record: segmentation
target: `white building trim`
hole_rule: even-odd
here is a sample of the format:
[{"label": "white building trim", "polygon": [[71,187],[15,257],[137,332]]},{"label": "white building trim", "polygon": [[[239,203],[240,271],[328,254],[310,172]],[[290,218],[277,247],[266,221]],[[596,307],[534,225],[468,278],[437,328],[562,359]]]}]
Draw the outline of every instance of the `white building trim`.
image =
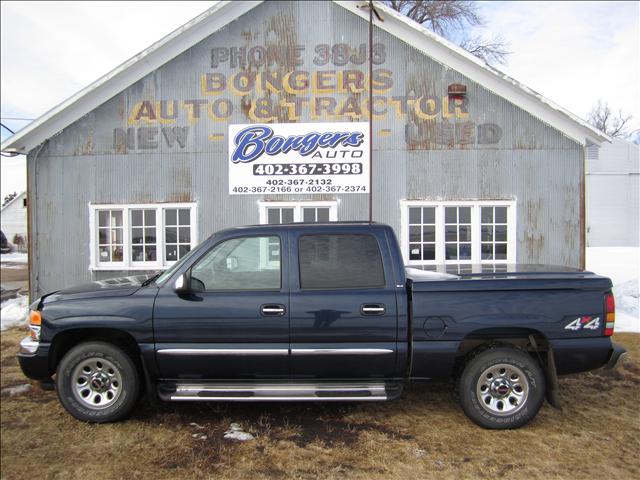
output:
[{"label": "white building trim", "polygon": [[[400,242],[402,254],[406,265],[479,264],[516,264],[517,232],[517,204],[515,200],[487,200],[459,201],[401,200],[400,204],[401,210],[400,215],[401,221]],[[457,260],[453,261],[445,259],[445,234],[444,207],[467,206],[471,207],[471,260]],[[431,261],[417,260],[410,260],[409,241],[409,207],[435,207],[435,223],[436,227],[435,238],[435,260]],[[498,207],[502,206],[507,207],[507,260],[481,260],[481,207]]]},{"label": "white building trim", "polygon": [[[163,261],[166,242],[165,237],[165,221],[163,213],[165,209],[190,209],[190,244],[191,250],[198,245],[197,203],[188,203],[156,203],[134,204],[97,204],[89,203],[90,255],[89,271],[130,270],[157,270],[169,268],[174,262]],[[99,210],[123,210],[123,262],[100,263],[98,256],[98,245],[96,216]],[[156,262],[134,262],[131,257],[131,211],[135,209],[151,209],[156,211]]]},{"label": "white building trim", "polygon": [[296,223],[303,221],[302,209],[306,207],[329,207],[329,221],[333,222],[338,220],[337,211],[338,201],[302,201],[258,201],[260,224],[267,224],[267,207],[294,208],[294,217],[293,221]]}]

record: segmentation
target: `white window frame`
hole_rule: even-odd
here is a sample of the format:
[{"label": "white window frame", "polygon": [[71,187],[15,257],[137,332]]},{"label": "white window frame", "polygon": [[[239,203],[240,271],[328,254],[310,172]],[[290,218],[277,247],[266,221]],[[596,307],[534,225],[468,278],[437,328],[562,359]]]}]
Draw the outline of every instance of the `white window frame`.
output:
[{"label": "white window frame", "polygon": [[[89,203],[90,253],[89,271],[130,270],[163,270],[168,268],[176,262],[164,262],[165,252],[165,209],[189,209],[191,233],[190,245],[192,250],[198,244],[197,203],[156,203],[134,204],[99,204]],[[100,263],[98,256],[98,229],[97,215],[99,210],[121,210],[123,214],[123,262],[114,262]],[[156,213],[156,262],[134,262],[131,257],[131,211],[139,209],[153,209]]]},{"label": "white window frame", "polygon": [[260,224],[267,224],[268,219],[267,208],[271,207],[282,208],[293,208],[294,212],[293,220],[295,224],[303,221],[303,208],[310,207],[329,207],[329,221],[333,222],[337,221],[337,213],[338,201],[298,201],[294,202],[266,201],[258,201]]},{"label": "white window frame", "polygon": [[[406,265],[468,265],[472,264],[497,265],[516,264],[517,200],[480,200],[470,201],[466,200],[436,201],[401,200],[401,233],[400,238],[402,254]],[[435,260],[409,260],[409,207],[435,207],[436,227],[436,250]],[[471,207],[471,244],[472,250],[471,260],[445,260],[445,207]],[[481,260],[481,207],[490,207],[507,207],[507,260]]]}]

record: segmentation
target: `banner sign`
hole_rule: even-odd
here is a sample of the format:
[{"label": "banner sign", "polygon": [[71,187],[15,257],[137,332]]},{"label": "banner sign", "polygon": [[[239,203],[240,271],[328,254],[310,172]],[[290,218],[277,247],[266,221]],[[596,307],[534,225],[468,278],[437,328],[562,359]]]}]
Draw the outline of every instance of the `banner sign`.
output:
[{"label": "banner sign", "polygon": [[367,122],[343,122],[335,123],[236,124],[229,125],[229,194],[320,194],[369,193],[369,180],[370,156],[369,147],[369,126]]}]

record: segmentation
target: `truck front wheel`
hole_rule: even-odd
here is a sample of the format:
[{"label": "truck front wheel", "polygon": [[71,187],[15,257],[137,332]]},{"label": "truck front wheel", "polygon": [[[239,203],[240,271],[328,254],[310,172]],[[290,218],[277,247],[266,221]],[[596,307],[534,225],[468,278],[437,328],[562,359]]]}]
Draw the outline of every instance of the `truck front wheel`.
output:
[{"label": "truck front wheel", "polygon": [[136,405],[139,392],[139,376],[135,365],[126,353],[114,345],[103,342],[81,343],[70,350],[63,358],[58,366],[56,378],[56,388],[59,399],[66,410],[79,420],[98,423],[118,421],[128,416]]},{"label": "truck front wheel", "polygon": [[465,367],[459,381],[459,391],[462,408],[468,417],[480,426],[491,429],[511,429],[521,427],[534,418],[543,403],[545,391],[545,377],[539,365],[526,353],[515,348],[495,347],[484,351],[473,357]]}]

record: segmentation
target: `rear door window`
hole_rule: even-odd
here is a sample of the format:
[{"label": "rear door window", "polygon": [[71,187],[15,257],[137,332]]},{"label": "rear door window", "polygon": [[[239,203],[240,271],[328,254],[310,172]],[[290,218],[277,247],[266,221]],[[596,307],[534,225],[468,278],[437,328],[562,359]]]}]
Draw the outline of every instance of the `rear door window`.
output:
[{"label": "rear door window", "polygon": [[380,250],[377,241],[374,236],[367,234],[318,234],[318,235],[302,235],[299,240],[299,256],[300,284],[302,289],[333,289],[383,287],[385,283],[383,264]]}]

